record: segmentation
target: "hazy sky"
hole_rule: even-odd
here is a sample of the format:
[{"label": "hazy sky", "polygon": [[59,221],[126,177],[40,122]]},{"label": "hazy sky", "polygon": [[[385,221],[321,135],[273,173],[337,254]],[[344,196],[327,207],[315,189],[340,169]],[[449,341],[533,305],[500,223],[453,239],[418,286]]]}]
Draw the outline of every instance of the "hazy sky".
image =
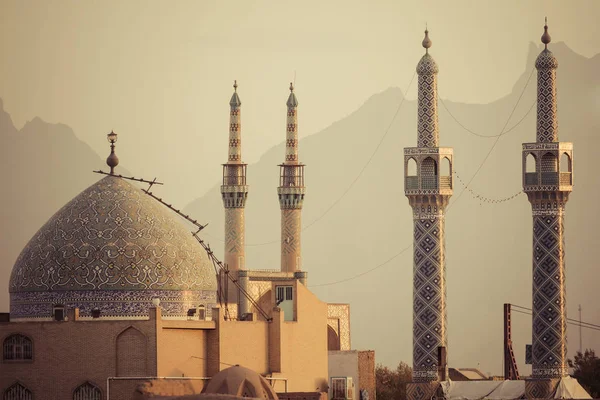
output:
[{"label": "hazy sky", "polygon": [[[266,149],[283,140],[285,133],[285,104],[289,82],[295,78],[299,103],[300,137],[313,134],[358,108],[368,97],[393,85],[405,89],[423,52],[421,42],[426,21],[433,41],[432,53],[440,66],[440,96],[460,102],[487,103],[509,93],[518,76],[525,70],[525,58],[529,42],[539,43],[544,19],[547,14],[553,41],[564,41],[577,52],[588,57],[600,52],[597,18],[600,14],[600,2],[501,1],[406,2],[398,1],[241,1],[233,2],[211,1],[0,1],[0,96],[18,128],[37,115],[46,121],[66,123],[102,157],[109,152],[105,136],[112,128],[120,135],[117,151],[123,165],[138,176],[159,177],[168,183],[170,199],[183,206],[218,182],[227,155],[228,105],[234,79],[238,79],[242,108],[243,149],[245,162],[255,162]],[[407,97],[416,97],[414,87]]]}]

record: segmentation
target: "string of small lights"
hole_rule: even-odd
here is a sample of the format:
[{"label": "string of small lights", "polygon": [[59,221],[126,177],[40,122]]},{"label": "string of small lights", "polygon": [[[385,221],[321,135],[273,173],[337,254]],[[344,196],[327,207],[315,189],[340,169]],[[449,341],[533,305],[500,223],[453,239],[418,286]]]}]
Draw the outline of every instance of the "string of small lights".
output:
[{"label": "string of small lights", "polygon": [[481,206],[483,203],[490,204],[497,204],[507,202],[512,200],[516,198],[520,195],[525,193],[521,190],[511,196],[503,198],[490,198],[477,193],[467,185],[461,178],[455,170],[453,173],[464,189],[462,190],[467,190],[474,199],[479,201]]}]

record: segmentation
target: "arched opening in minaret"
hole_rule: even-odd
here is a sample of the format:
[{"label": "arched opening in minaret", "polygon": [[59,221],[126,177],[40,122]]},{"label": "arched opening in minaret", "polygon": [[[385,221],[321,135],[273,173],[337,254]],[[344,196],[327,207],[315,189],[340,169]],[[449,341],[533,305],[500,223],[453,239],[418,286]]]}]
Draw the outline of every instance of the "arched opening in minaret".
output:
[{"label": "arched opening in minaret", "polygon": [[451,176],[452,172],[452,168],[450,160],[448,157],[444,157],[441,162],[440,175],[440,183],[442,188],[451,189],[452,187],[452,181]]},{"label": "arched opening in minaret", "polygon": [[558,185],[558,162],[557,157],[554,153],[547,152],[542,156],[541,163],[541,181],[542,185]]},{"label": "arched opening in minaret", "polygon": [[340,339],[338,335],[333,328],[329,325],[327,325],[328,350],[331,351],[335,351],[340,350]]},{"label": "arched opening in minaret", "polygon": [[560,172],[563,173],[568,173],[572,172],[572,168],[571,159],[569,155],[566,152],[561,155],[560,162]]},{"label": "arched opening in minaret", "polygon": [[526,157],[526,173],[533,173],[537,172],[536,160],[535,156],[531,153],[529,153]]},{"label": "arched opening in minaret", "polygon": [[431,157],[427,157],[422,161],[421,168],[421,185],[422,189],[438,189],[438,166],[435,160]]},{"label": "arched opening in minaret", "polygon": [[570,155],[565,152],[561,155],[559,164],[560,172],[560,185],[572,185],[572,161]]},{"label": "arched opening in minaret", "polygon": [[415,159],[411,157],[407,161],[405,168],[406,174],[405,180],[406,184],[406,189],[418,189],[417,163]]}]

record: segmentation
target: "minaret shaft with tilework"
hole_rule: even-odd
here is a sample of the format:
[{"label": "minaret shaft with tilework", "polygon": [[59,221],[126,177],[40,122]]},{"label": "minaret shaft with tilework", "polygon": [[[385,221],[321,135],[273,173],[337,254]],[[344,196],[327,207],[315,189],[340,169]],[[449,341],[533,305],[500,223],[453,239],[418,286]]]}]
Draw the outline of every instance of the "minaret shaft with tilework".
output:
[{"label": "minaret shaft with tilework", "polygon": [[445,253],[445,209],[452,194],[452,173],[453,149],[439,147],[439,140],[437,106],[437,81],[438,65],[428,53],[431,43],[426,29],[423,43],[426,53],[417,64],[418,84],[418,147],[404,148],[405,177],[405,193],[413,210],[414,232],[414,275],[413,298],[413,383],[406,388],[410,399],[431,398],[436,384],[440,379],[438,360],[438,347],[447,348]]},{"label": "minaret shaft with tilework", "polygon": [[[246,180],[246,170],[247,164],[243,163],[241,155],[241,120],[240,116],[241,102],[237,92],[237,82],[234,82],[234,93],[231,98],[230,106],[229,142],[228,161],[223,166],[223,180],[221,188],[222,198],[225,210],[225,237],[224,260],[230,271],[237,276],[238,271],[245,268],[245,219],[244,210],[248,193],[248,186]],[[228,302],[236,303],[238,299],[238,292],[234,285],[229,285]]]},{"label": "minaret shaft with tilework", "polygon": [[573,183],[573,143],[559,142],[558,136],[556,70],[558,66],[557,60],[547,46],[550,41],[547,24],[542,38],[545,47],[536,60],[535,65],[537,72],[537,141],[533,143],[524,143],[522,151],[523,175],[523,186],[532,207],[533,227],[532,348],[532,378],[526,385],[526,396],[545,397],[554,385],[551,381],[568,376],[566,331],[567,315],[566,316],[564,225],[565,208]]},{"label": "minaret shaft with tilework", "polygon": [[287,101],[286,150],[284,163],[279,165],[280,169],[280,180],[278,190],[278,194],[281,211],[281,272],[299,272],[302,266],[301,255],[301,212],[305,194],[304,177],[304,164],[299,162],[298,151],[298,121],[297,110],[298,104],[292,83],[290,83],[290,94]]}]

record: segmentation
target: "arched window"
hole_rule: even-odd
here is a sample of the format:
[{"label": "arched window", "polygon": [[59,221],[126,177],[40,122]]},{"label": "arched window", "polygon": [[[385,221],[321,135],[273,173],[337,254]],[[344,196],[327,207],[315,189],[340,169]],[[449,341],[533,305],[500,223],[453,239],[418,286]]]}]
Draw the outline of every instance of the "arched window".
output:
[{"label": "arched window", "polygon": [[441,169],[440,174],[441,172],[441,176],[450,176],[451,174],[451,165],[450,161],[448,157],[444,157],[442,161]]},{"label": "arched window", "polygon": [[8,361],[32,360],[32,341],[27,337],[23,335],[19,334],[14,334],[9,336],[4,340],[3,347],[3,360]]},{"label": "arched window", "polygon": [[541,171],[544,172],[558,172],[557,157],[553,154],[548,152],[543,155],[541,161]]},{"label": "arched window", "polygon": [[560,163],[560,172],[566,173],[568,172],[572,172],[572,167],[571,160],[570,156],[566,153],[561,154]]},{"label": "arched window", "polygon": [[101,400],[102,396],[100,388],[93,384],[89,382],[85,382],[85,383],[76,388],[73,393],[73,400]]},{"label": "arched window", "polygon": [[6,389],[4,393],[3,400],[32,400],[33,398],[32,392],[24,386],[18,382],[16,382],[11,386],[7,389]]},{"label": "arched window", "polygon": [[535,156],[531,153],[529,153],[526,157],[526,173],[533,173],[537,172],[536,161],[536,160]]},{"label": "arched window", "polygon": [[417,176],[417,164],[414,158],[413,159],[412,157],[408,159],[407,166],[407,176]]},{"label": "arched window", "polygon": [[436,162],[432,157],[427,157],[422,161],[421,168],[421,185],[422,189],[438,189],[438,167]]}]

